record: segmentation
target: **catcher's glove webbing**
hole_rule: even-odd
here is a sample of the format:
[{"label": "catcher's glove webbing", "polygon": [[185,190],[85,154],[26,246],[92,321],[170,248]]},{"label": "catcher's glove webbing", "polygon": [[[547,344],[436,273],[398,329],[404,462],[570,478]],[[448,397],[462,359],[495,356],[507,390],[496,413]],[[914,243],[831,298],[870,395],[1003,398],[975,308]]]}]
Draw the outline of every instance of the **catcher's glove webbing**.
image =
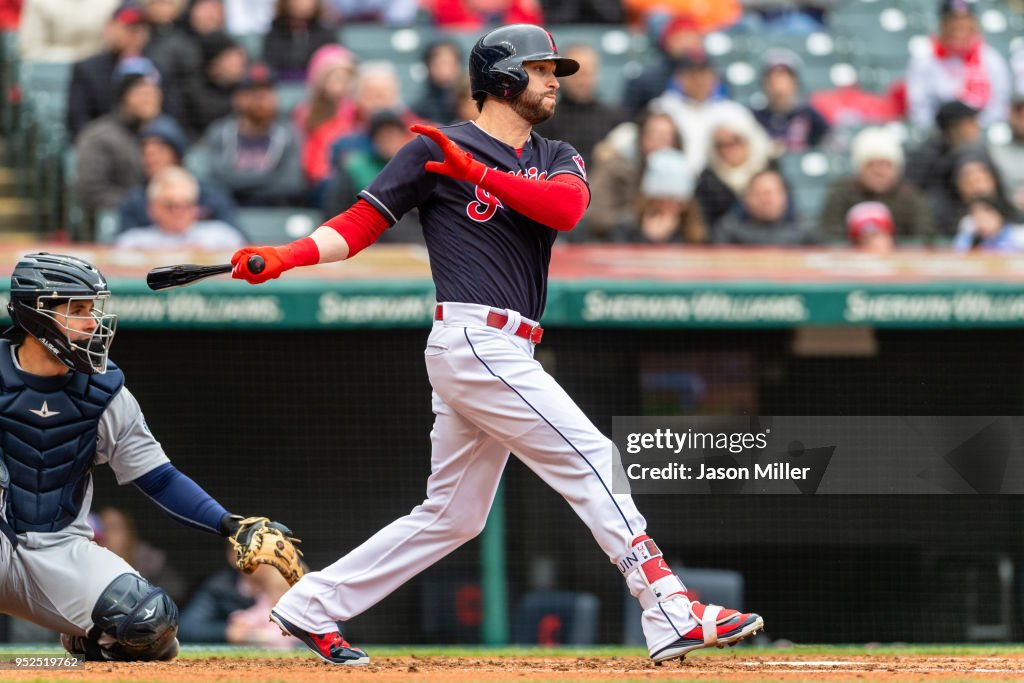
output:
[{"label": "catcher's glove webbing", "polygon": [[300,540],[291,536],[292,530],[280,523],[274,522],[265,517],[251,517],[247,518],[237,518],[238,528],[228,539],[238,554],[236,565],[244,573],[252,573],[262,564],[269,565],[278,570],[290,585],[294,585],[304,574],[301,562],[302,552],[295,546]]}]

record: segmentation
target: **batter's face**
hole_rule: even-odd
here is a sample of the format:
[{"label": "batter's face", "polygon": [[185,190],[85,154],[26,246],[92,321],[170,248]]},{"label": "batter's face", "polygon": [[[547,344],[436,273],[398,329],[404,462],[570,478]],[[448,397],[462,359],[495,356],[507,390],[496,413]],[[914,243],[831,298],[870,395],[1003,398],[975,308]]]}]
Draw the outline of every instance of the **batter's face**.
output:
[{"label": "batter's face", "polygon": [[555,112],[557,93],[559,86],[558,80],[555,75],[555,61],[539,61],[537,62],[527,62],[523,65],[530,79],[526,89],[523,93],[511,101],[511,105],[514,111],[531,125],[536,125],[550,118]]}]

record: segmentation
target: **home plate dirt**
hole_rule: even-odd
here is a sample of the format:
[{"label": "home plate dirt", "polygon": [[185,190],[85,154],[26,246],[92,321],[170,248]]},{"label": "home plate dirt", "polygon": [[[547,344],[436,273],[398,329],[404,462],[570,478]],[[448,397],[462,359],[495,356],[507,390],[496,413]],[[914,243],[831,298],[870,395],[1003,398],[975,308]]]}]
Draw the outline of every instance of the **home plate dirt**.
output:
[{"label": "home plate dirt", "polygon": [[838,658],[747,652],[718,656],[692,656],[684,663],[670,662],[658,667],[646,659],[629,657],[470,657],[374,656],[369,667],[334,667],[309,657],[270,659],[215,657],[203,659],[180,659],[170,663],[88,664],[80,671],[4,671],[3,680],[149,681],[175,683],[280,681],[290,683],[342,680],[348,683],[407,681],[427,682],[514,681],[606,681],[639,680],[791,681],[915,681],[977,680],[1004,681],[1024,680],[1024,655],[968,656],[936,655],[916,656],[889,656],[861,655]]}]

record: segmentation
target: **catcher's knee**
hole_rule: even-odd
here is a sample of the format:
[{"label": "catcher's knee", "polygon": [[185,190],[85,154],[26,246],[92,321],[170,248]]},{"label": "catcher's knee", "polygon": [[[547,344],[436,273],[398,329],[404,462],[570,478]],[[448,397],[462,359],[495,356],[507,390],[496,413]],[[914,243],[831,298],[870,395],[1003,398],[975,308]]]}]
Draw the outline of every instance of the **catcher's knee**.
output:
[{"label": "catcher's knee", "polygon": [[177,653],[178,607],[162,588],[153,585],[139,575],[126,573],[113,580],[99,597],[92,613],[93,622],[101,635],[99,641],[109,659],[146,661],[172,659]]}]

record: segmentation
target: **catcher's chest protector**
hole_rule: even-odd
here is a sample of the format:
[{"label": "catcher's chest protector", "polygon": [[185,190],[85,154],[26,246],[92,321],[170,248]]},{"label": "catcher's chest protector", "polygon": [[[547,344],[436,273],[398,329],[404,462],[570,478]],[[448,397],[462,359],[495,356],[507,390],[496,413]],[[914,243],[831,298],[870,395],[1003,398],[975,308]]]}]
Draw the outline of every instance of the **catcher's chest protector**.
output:
[{"label": "catcher's chest protector", "polygon": [[100,416],[123,385],[123,373],[111,363],[105,375],[88,375],[76,372],[60,377],[40,377],[21,372],[14,365],[9,340],[0,341],[0,456],[9,474],[6,518],[16,532],[55,532],[69,525],[80,512],[91,466],[97,447],[97,433]]}]

